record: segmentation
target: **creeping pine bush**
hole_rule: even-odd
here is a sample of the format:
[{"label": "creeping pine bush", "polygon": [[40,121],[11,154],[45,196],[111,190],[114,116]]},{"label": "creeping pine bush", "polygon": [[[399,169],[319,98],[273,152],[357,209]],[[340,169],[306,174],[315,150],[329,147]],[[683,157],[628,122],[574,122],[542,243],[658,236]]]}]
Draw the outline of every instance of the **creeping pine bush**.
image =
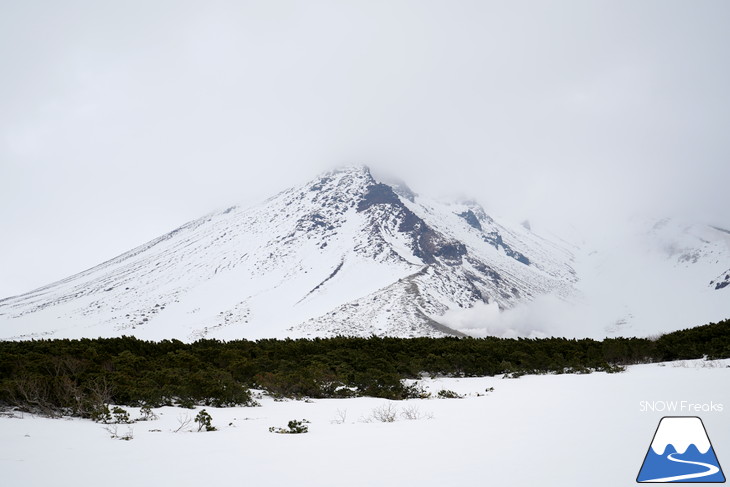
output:
[{"label": "creeping pine bush", "polygon": [[94,421],[106,424],[129,424],[133,422],[130,418],[126,410],[120,407],[116,406],[110,410],[108,405],[103,405],[96,409],[90,416]]},{"label": "creeping pine bush", "polygon": [[451,390],[445,389],[441,389],[437,394],[438,398],[447,399],[459,398],[463,398],[465,396],[460,395],[457,393]]},{"label": "creeping pine bush", "polygon": [[195,416],[195,421],[198,425],[198,432],[200,432],[204,427],[206,431],[216,431],[216,427],[212,426],[212,418],[209,413],[208,414],[204,408]]},{"label": "creeping pine bush", "polygon": [[120,407],[116,406],[111,411],[114,418],[114,423],[119,423],[128,424],[132,422],[127,411]]},{"label": "creeping pine bush", "polygon": [[150,405],[143,405],[140,410],[140,416],[139,421],[145,421],[154,420],[158,419],[158,417],[153,411]]},{"label": "creeping pine bush", "polygon": [[428,398],[432,395],[424,389],[423,386],[416,382],[409,385],[402,381],[404,390],[403,399],[424,399]]},{"label": "creeping pine bush", "polygon": [[103,404],[91,412],[90,416],[93,421],[102,423],[106,424],[112,422],[111,412],[106,404]]},{"label": "creeping pine bush", "polygon": [[288,429],[272,427],[268,428],[270,432],[281,434],[297,434],[308,433],[308,427],[309,421],[305,419],[300,420],[292,420],[288,422]]},{"label": "creeping pine bush", "polygon": [[626,371],[626,367],[621,365],[611,364],[607,364],[604,369],[606,373],[620,373]]}]

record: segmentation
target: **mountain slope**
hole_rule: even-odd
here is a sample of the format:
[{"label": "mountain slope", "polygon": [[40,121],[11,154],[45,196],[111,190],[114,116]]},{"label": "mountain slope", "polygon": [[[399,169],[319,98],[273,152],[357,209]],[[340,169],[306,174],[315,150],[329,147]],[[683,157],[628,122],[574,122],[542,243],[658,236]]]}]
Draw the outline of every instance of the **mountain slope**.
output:
[{"label": "mountain slope", "polygon": [[300,187],[289,189],[250,209],[234,207],[191,222],[159,238],[86,271],[28,293],[0,301],[0,338],[114,336],[130,334],[149,339],[246,338],[293,336],[359,335],[438,336],[460,333],[438,321],[448,309],[472,307],[475,303],[493,303],[503,310],[547,292],[569,298],[574,292],[575,274],[570,265],[572,254],[566,248],[541,238],[521,226],[509,228],[494,221],[475,203],[445,204],[421,198],[403,186],[390,186],[376,181],[365,166],[329,172]]},{"label": "mountain slope", "polygon": [[462,317],[462,321],[470,321],[473,328],[481,328],[496,336],[560,336],[602,338],[606,336],[648,336],[722,320],[730,316],[730,286],[723,284],[728,281],[730,261],[730,233],[717,227],[674,219],[633,218],[617,224],[603,226],[587,238],[573,237],[580,244],[575,247],[573,267],[580,280],[574,285],[578,293],[568,302],[543,295],[531,302],[520,304],[498,315],[480,310],[486,317],[481,321],[472,316]]},{"label": "mountain slope", "polygon": [[730,232],[721,228],[669,219],[629,221],[604,227],[598,239],[572,238],[579,246],[556,237],[542,238],[527,225],[506,225],[489,216],[477,203],[467,201],[446,203],[419,196],[402,183],[378,182],[364,165],[326,173],[298,187],[291,188],[252,208],[232,207],[188,223],[171,232],[93,268],[25,294],[0,301],[0,339],[134,335],[146,339],[301,337],[344,335],[438,336],[461,335],[604,337],[609,336],[645,336],[725,319],[730,315]]}]

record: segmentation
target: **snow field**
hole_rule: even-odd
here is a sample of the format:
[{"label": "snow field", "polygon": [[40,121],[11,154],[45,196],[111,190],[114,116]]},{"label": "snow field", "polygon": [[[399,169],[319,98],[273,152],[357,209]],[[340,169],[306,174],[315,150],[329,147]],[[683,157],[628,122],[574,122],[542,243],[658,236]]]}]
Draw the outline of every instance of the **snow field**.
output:
[{"label": "snow field", "polygon": [[[132,424],[134,438],[128,442],[110,438],[103,425],[86,420],[0,417],[0,467],[5,485],[53,486],[103,485],[112,487],[133,485],[380,486],[506,485],[511,486],[612,486],[633,484],[661,416],[678,413],[640,412],[640,401],[686,400],[696,403],[724,403],[724,412],[702,413],[702,418],[721,464],[730,466],[730,392],[726,386],[730,373],[730,360],[710,362],[694,361],[634,366],[619,374],[525,376],[519,379],[483,378],[451,378],[425,379],[420,383],[434,395],[445,388],[466,396],[462,399],[428,399],[401,401],[364,398],[277,402],[268,397],[261,398],[262,408],[206,408],[219,432],[172,432],[179,427],[179,417],[194,417],[197,411],[169,407],[155,410],[160,419]],[[408,409],[421,419],[409,420],[400,415],[394,423],[365,420],[374,410],[389,405],[401,412]],[[269,433],[269,426],[286,427],[289,419],[310,420],[308,434],[288,435]],[[137,409],[127,408],[133,418],[139,416]],[[119,425],[118,433],[127,433],[127,425]]]}]

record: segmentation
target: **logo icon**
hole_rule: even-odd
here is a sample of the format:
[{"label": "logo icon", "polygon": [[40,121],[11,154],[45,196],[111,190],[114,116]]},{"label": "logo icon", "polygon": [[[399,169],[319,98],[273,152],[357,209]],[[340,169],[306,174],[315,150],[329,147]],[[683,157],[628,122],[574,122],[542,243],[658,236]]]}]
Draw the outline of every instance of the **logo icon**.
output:
[{"label": "logo icon", "polygon": [[722,483],[726,480],[708,436],[703,423],[699,417],[663,417],[660,421],[637,478],[637,482],[644,483],[693,482],[702,483]]}]

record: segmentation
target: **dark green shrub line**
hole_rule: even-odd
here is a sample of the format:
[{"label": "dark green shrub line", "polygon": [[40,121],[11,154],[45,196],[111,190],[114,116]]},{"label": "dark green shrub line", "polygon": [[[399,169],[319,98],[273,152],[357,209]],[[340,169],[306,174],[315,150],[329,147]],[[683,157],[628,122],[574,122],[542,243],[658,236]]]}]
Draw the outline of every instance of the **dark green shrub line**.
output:
[{"label": "dark green shrub line", "polygon": [[656,339],[636,338],[615,338],[599,341],[587,339],[414,338],[404,339],[384,337],[240,341],[202,340],[188,344],[175,340],[152,342],[126,337],[108,339],[44,340],[0,343],[0,406],[15,407],[34,412],[94,417],[104,413],[108,404],[155,407],[167,405],[223,407],[254,404],[249,388],[260,388],[278,397],[336,397],[369,396],[397,399],[423,396],[418,386],[405,384],[403,379],[417,379],[425,375],[518,377],[523,374],[618,372],[626,365],[662,361],[707,358],[730,358],[730,320],[719,322],[666,334]]}]

